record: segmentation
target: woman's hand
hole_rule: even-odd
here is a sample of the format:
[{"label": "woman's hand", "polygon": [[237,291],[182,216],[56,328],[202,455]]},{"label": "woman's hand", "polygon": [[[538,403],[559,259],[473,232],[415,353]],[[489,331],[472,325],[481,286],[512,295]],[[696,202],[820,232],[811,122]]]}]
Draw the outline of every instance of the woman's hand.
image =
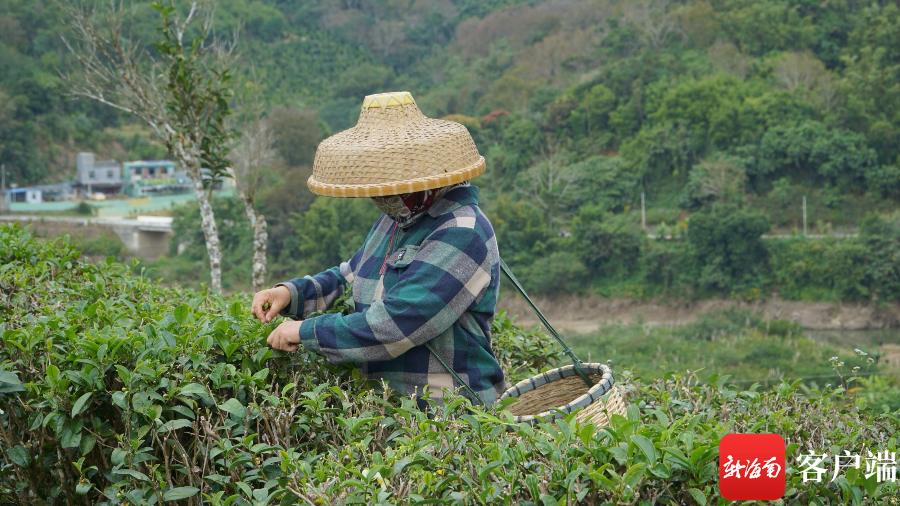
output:
[{"label": "woman's hand", "polygon": [[271,332],[266,341],[273,349],[285,352],[292,352],[298,350],[300,341],[299,332],[302,321],[287,321],[280,324],[275,330]]},{"label": "woman's hand", "polygon": [[[251,311],[251,315],[266,323],[270,322],[283,309],[291,303],[291,295],[289,289],[284,286],[278,286],[274,288],[260,291],[255,294],[252,301]],[[269,308],[265,307],[266,303],[269,303]]]}]

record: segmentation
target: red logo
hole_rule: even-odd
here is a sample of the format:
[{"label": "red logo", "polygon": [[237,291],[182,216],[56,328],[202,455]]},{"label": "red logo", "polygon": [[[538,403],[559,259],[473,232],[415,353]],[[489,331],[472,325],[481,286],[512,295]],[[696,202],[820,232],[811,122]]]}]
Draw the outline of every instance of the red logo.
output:
[{"label": "red logo", "polygon": [[730,434],[721,438],[719,452],[719,486],[722,497],[729,500],[775,500],[781,498],[785,491],[785,442],[778,434]]}]

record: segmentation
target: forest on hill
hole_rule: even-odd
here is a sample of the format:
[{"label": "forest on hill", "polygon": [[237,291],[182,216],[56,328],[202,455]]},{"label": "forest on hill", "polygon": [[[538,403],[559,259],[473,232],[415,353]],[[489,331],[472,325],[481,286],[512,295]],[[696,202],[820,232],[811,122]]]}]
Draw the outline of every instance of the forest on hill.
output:
[{"label": "forest on hill", "polygon": [[[900,9],[896,2],[781,0],[662,1],[568,0],[317,0],[221,0],[216,14],[219,33],[240,33],[237,96],[246,92],[252,66],[258,74],[280,157],[266,175],[260,206],[270,223],[270,274],[273,280],[315,272],[347,258],[361,242],[377,211],[369,202],[315,199],[304,187],[318,140],[353,125],[364,94],[401,89],[411,91],[427,116],[453,118],[469,127],[489,167],[479,180],[482,205],[496,226],[502,254],[536,292],[581,291],[609,296],[690,298],[712,294],[751,299],[776,291],[786,298],[817,300],[885,300],[900,297],[900,217],[897,213],[900,186]],[[0,156],[13,180],[22,184],[71,178],[74,153],[85,149],[121,159],[165,156],[128,118],[94,104],[70,99],[57,72],[73,67],[64,44],[65,22],[53,1],[10,0],[0,5]],[[217,202],[226,254],[226,288],[248,287],[251,234],[236,202]],[[195,279],[204,248],[193,209],[177,211],[178,236],[190,244],[182,254],[157,264],[158,273],[172,281]],[[847,240],[792,238],[764,241],[761,234],[802,230],[800,200],[806,196],[812,232],[860,232]],[[145,42],[154,38],[155,13],[138,3],[133,31]],[[647,204],[647,226],[657,235],[681,240],[647,240],[639,212],[642,194]]]}]

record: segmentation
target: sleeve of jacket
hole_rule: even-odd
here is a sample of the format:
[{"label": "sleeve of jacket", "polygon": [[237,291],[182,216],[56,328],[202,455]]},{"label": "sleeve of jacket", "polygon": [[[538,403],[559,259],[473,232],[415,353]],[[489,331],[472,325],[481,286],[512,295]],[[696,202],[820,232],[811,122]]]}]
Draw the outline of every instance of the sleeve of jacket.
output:
[{"label": "sleeve of jacket", "polygon": [[342,294],[345,286],[353,281],[354,273],[363,251],[362,247],[350,260],[316,275],[293,279],[285,282],[276,284],[275,286],[284,286],[289,289],[291,296],[291,303],[281,311],[281,315],[295,318],[306,319],[312,312],[328,310]]},{"label": "sleeve of jacket", "polygon": [[474,304],[483,296],[491,281],[491,260],[485,239],[473,228],[456,226],[437,230],[426,239],[395,285],[380,299],[364,310],[350,315],[328,314],[304,321],[300,330],[301,342],[308,350],[324,355],[330,363],[383,361],[395,358],[415,346],[421,345],[446,331]]},{"label": "sleeve of jacket", "polygon": [[278,283],[274,286],[284,286],[289,289],[291,296],[291,303],[279,313],[292,318],[307,319],[312,312],[329,310],[336,300],[341,296],[345,286],[353,282],[354,274],[364,253],[366,243],[383,220],[379,219],[370,230],[363,244],[350,260],[316,275],[293,279],[289,281]]}]

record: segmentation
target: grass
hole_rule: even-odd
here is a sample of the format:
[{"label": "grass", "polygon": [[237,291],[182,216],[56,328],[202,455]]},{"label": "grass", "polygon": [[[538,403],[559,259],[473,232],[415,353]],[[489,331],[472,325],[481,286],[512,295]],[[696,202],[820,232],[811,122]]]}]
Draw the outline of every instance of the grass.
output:
[{"label": "grass", "polygon": [[861,373],[875,373],[881,370],[878,364],[868,364],[868,357],[878,357],[877,346],[863,347],[864,357],[853,351],[814,341],[805,337],[800,327],[785,320],[765,320],[748,311],[727,310],[702,315],[698,322],[674,327],[652,327],[635,324],[602,327],[597,333],[567,336],[567,340],[583,360],[590,356],[592,361],[605,361],[611,358],[616,365],[632,370],[635,374],[647,380],[661,378],[670,370],[687,371],[703,371],[701,377],[714,374],[731,376],[734,381],[744,384],[759,382],[765,386],[777,383],[783,379],[812,378],[820,385],[841,383],[841,378],[830,359],[836,356],[847,365],[846,370],[859,365]]}]

